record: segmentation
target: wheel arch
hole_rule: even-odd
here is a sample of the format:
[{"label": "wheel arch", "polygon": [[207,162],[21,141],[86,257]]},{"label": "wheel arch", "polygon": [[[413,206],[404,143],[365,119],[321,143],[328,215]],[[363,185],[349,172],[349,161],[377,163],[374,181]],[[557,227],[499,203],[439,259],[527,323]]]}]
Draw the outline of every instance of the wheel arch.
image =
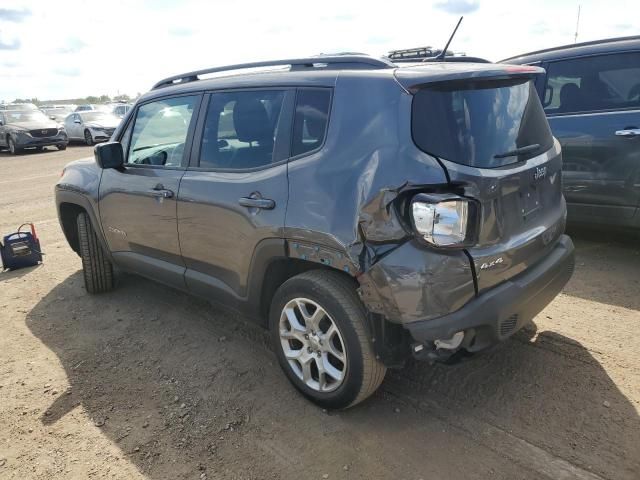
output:
[{"label": "wheel arch", "polygon": [[283,239],[268,239],[261,242],[256,248],[252,261],[249,278],[248,293],[248,303],[251,314],[259,319],[261,324],[266,327],[268,323],[268,316],[271,302],[276,291],[284,282],[297,275],[312,270],[329,270],[338,272],[353,283],[353,287],[357,290],[359,285],[356,279],[344,269],[328,263],[322,256],[301,258],[290,251],[295,249],[295,242],[289,242]]},{"label": "wheel arch", "polygon": [[79,243],[76,220],[80,213],[85,213],[88,215],[99,242],[109,259],[111,260],[110,250],[104,237],[100,223],[94,209],[88,199],[76,192],[58,189],[56,192],[56,200],[60,225],[71,248],[79,255]]}]

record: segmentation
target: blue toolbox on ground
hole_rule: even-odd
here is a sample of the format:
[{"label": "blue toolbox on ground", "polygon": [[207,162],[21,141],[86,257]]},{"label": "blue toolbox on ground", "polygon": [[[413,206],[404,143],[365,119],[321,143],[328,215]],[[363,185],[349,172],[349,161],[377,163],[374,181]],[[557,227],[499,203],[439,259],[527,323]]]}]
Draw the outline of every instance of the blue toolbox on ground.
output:
[{"label": "blue toolbox on ground", "polygon": [[[36,265],[42,262],[42,253],[40,249],[40,243],[36,234],[34,225],[31,223],[25,223],[18,228],[17,232],[4,236],[3,240],[0,244],[0,253],[3,269],[13,270]],[[30,232],[21,230],[26,226],[30,226]]]}]

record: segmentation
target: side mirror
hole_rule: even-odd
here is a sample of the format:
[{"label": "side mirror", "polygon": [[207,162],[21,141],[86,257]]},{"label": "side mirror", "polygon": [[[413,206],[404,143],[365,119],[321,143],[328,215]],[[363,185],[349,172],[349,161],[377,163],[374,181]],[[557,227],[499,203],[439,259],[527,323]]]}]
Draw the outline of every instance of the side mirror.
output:
[{"label": "side mirror", "polygon": [[81,121],[77,119],[76,120],[75,118],[74,123],[79,124],[81,123]]},{"label": "side mirror", "polygon": [[52,120],[55,120],[56,119],[55,115],[51,115],[48,117]]},{"label": "side mirror", "polygon": [[102,143],[95,146],[94,151],[95,160],[99,167],[103,169],[108,169],[112,168],[117,169],[122,168],[124,164],[124,158],[122,146],[119,142],[105,142],[107,143]]}]

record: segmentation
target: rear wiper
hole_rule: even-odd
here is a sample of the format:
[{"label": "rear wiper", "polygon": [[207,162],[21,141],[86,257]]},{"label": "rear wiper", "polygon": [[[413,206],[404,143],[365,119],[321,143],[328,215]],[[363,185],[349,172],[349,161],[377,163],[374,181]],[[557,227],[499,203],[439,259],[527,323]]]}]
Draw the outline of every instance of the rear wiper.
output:
[{"label": "rear wiper", "polygon": [[532,144],[530,145],[524,146],[513,150],[498,154],[494,155],[494,158],[502,158],[521,155],[531,153],[537,151],[542,147],[538,144]]}]

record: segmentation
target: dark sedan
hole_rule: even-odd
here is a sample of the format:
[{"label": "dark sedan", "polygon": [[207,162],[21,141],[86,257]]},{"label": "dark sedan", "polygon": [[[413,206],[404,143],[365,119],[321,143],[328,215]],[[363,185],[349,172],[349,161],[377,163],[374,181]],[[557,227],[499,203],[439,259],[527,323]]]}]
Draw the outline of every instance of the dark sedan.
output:
[{"label": "dark sedan", "polygon": [[65,129],[39,111],[2,111],[0,114],[0,147],[8,148],[12,154],[16,154],[27,148],[34,148],[40,150],[47,146],[55,146],[60,150],[66,149],[68,142],[68,138]]}]

